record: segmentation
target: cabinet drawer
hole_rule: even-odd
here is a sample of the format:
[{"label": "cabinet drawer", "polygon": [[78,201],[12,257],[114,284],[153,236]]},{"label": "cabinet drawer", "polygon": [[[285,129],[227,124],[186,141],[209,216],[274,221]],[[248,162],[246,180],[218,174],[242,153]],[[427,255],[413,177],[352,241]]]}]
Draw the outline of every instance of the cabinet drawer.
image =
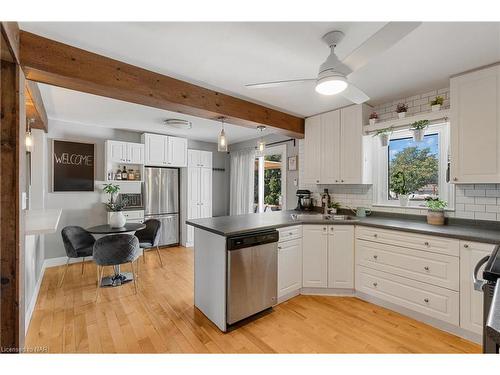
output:
[{"label": "cabinet drawer", "polygon": [[143,219],[144,217],[144,211],[139,211],[141,210],[135,211],[136,210],[133,210],[129,211],[123,211],[123,213],[127,220],[132,219],[132,220],[139,219]]},{"label": "cabinet drawer", "polygon": [[363,266],[383,271],[404,277],[442,287],[458,291],[459,289],[459,258],[430,252],[411,249],[392,245],[384,244],[358,239],[356,242],[356,263]]},{"label": "cabinet drawer", "polygon": [[434,236],[418,234],[401,231],[390,230],[366,227],[357,227],[356,232],[356,238],[376,242],[410,248],[448,255],[459,257],[459,240]]},{"label": "cabinet drawer", "polygon": [[302,226],[298,225],[296,226],[292,226],[280,228],[278,229],[279,233],[279,242],[286,241],[294,239],[297,239],[302,237]]},{"label": "cabinet drawer", "polygon": [[361,266],[357,266],[356,275],[356,289],[362,292],[415,311],[429,316],[455,325],[459,325],[459,293],[451,290],[434,286]]}]

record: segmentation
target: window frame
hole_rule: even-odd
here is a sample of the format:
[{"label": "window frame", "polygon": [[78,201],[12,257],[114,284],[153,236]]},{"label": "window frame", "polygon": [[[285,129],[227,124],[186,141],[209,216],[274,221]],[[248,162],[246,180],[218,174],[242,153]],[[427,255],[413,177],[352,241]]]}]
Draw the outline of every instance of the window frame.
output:
[{"label": "window frame", "polygon": [[[431,125],[425,130],[425,135],[434,134],[438,134],[439,144],[439,167],[438,176],[439,198],[448,202],[447,210],[454,210],[454,193],[453,184],[446,182],[446,174],[448,166],[450,142],[449,123],[440,123]],[[388,199],[388,166],[389,158],[388,147],[381,147],[378,139],[373,139],[377,144],[373,147],[375,164],[374,169],[375,174],[374,183],[374,194],[375,206],[380,206],[401,207],[398,201]],[[408,129],[403,129],[399,130],[395,130],[391,136],[391,140],[407,138],[412,137],[412,131]],[[422,209],[426,208],[425,203],[421,201],[412,201],[410,200],[405,208]]]},{"label": "window frame", "polygon": [[265,208],[264,198],[264,194],[260,193],[265,191],[264,182],[264,178],[259,177],[264,175],[264,156],[278,154],[282,154],[281,169],[281,211],[285,211],[286,209],[287,176],[287,148],[286,144],[284,144],[265,148],[263,156],[255,157],[259,160],[258,163],[258,169],[259,173],[258,182],[258,204],[257,213],[263,213]]}]

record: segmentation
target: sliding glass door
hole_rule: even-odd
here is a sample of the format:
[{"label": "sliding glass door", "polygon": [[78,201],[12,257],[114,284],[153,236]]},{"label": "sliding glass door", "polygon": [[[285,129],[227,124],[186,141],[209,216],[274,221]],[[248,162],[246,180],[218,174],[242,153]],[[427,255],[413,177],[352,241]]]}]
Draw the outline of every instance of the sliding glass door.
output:
[{"label": "sliding glass door", "polygon": [[254,200],[254,212],[264,212],[279,211],[285,209],[284,205],[286,201],[286,145],[271,147],[266,149],[263,157],[256,157],[255,162]]}]

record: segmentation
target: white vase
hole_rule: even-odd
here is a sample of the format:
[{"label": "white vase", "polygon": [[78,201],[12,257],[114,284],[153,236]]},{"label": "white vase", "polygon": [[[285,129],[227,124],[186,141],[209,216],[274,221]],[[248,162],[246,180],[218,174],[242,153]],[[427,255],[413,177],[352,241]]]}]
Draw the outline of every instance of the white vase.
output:
[{"label": "white vase", "polygon": [[390,136],[390,134],[388,133],[384,133],[379,135],[380,142],[382,147],[387,147],[389,142]]},{"label": "white vase", "polygon": [[126,222],[126,219],[122,211],[115,211],[117,212],[113,212],[110,216],[109,225],[113,228],[120,228],[124,226]]},{"label": "white vase", "polygon": [[421,142],[424,138],[425,133],[425,129],[412,129],[413,134],[413,138],[415,142]]},{"label": "white vase", "polygon": [[440,110],[441,109],[441,105],[439,104],[435,104],[437,105],[432,105],[431,108],[432,112],[435,112]]},{"label": "white vase", "polygon": [[406,114],[406,112],[399,112],[398,114],[398,118],[401,119],[405,118]]},{"label": "white vase", "polygon": [[399,198],[400,206],[405,207],[408,205],[409,197],[409,195],[399,195]]},{"label": "white vase", "polygon": [[369,119],[369,125],[374,125],[375,124],[377,119],[373,118],[374,119]]}]

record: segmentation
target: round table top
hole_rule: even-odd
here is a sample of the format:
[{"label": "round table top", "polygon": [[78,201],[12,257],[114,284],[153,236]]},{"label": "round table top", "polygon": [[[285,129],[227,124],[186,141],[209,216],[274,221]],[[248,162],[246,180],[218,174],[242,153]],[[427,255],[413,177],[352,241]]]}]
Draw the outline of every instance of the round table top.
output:
[{"label": "round table top", "polygon": [[146,225],[141,223],[128,223],[123,227],[117,228],[113,228],[107,224],[94,226],[86,229],[88,232],[94,234],[115,234],[133,232],[147,228]]}]

